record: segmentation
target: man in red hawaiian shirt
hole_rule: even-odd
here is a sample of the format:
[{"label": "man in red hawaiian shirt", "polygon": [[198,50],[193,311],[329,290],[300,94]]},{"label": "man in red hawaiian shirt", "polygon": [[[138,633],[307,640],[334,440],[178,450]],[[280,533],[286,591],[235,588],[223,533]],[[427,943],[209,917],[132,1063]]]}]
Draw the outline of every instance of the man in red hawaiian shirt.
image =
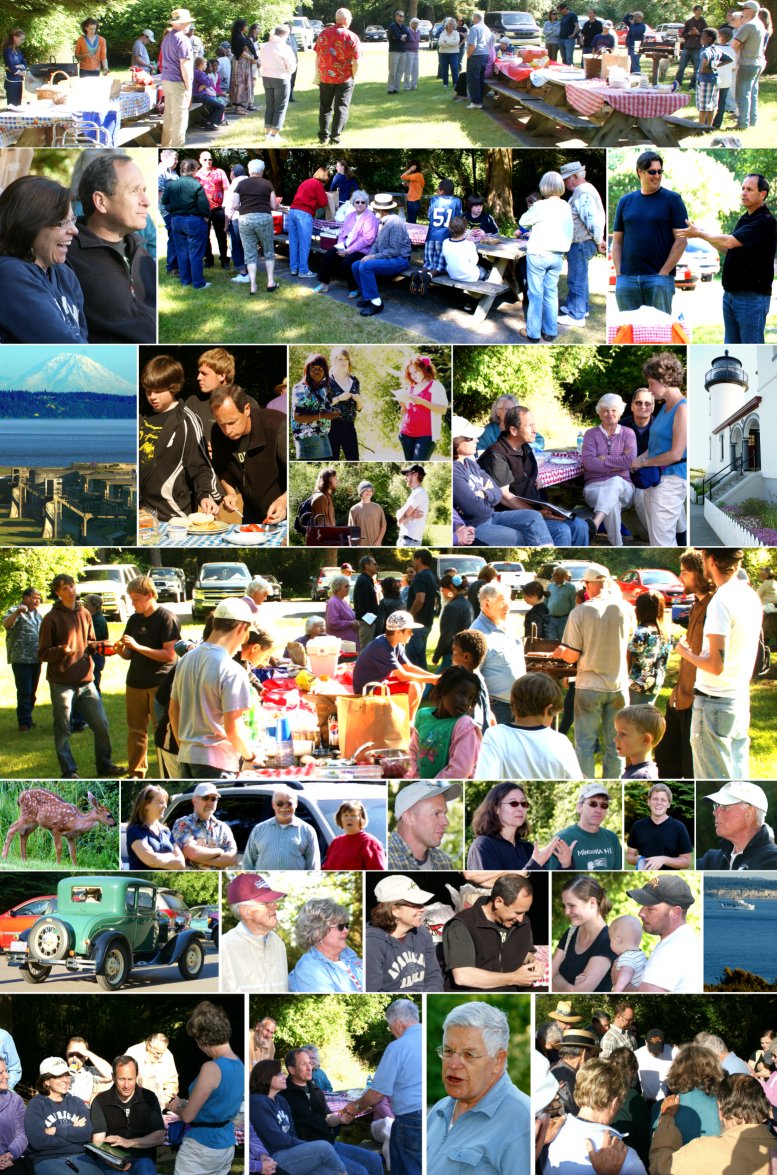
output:
[{"label": "man in red hawaiian shirt", "polygon": [[200,169],[196,173],[196,177],[204,188],[210,208],[205,266],[212,267],[214,262],[210,231],[212,227],[216,236],[222,269],[229,268],[225,219],[223,204],[224,196],[229,188],[229,180],[223,169],[214,167],[211,152],[206,149],[199,154]]},{"label": "man in red hawaiian shirt", "polygon": [[350,29],[352,14],[347,8],[339,8],[335,14],[335,26],[327,26],[319,36],[315,46],[320,87],[319,102],[319,143],[338,144],[348,121],[349,111],[361,51],[360,40]]}]

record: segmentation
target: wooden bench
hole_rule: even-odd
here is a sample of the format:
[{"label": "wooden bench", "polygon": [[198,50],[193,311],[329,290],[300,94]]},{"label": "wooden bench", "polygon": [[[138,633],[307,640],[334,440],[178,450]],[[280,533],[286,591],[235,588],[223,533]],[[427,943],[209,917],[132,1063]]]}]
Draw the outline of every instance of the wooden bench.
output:
[{"label": "wooden bench", "polygon": [[516,94],[516,101],[528,111],[531,116],[524,129],[530,133],[536,133],[560,126],[578,132],[580,138],[586,139],[595,133],[599,128],[595,123],[562,106],[554,106],[541,98]]},{"label": "wooden bench", "polygon": [[497,298],[511,290],[510,284],[503,282],[475,281],[459,281],[444,275],[439,275],[431,278],[432,284],[460,290],[471,296],[479,299],[478,305],[473,316],[473,324],[479,324],[485,321]]},{"label": "wooden bench", "polygon": [[663,116],[663,121],[669,125],[686,131],[689,133],[710,133],[712,128],[708,125],[704,125],[695,120],[685,118],[677,114]]},{"label": "wooden bench", "polygon": [[490,80],[485,83],[488,90],[495,96],[496,100],[506,99],[513,104],[520,102],[520,92],[508,84]]}]

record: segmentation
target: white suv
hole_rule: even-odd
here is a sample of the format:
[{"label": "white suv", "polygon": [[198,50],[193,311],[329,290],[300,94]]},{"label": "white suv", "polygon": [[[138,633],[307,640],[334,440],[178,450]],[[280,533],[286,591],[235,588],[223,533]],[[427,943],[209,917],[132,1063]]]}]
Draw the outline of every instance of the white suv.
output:
[{"label": "white suv", "polygon": [[300,16],[296,16],[291,19],[292,32],[297,42],[298,47],[301,51],[312,49],[315,41],[315,32],[307,17]]}]

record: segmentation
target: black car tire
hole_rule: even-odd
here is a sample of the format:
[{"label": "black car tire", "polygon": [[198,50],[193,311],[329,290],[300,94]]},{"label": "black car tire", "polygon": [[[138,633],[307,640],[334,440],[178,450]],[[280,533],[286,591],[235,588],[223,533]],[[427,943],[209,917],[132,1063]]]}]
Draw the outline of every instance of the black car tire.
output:
[{"label": "black car tire", "polygon": [[70,928],[65,922],[58,918],[51,916],[46,916],[34,924],[29,933],[28,944],[30,955],[33,961],[40,965],[47,965],[62,961],[70,949],[72,936]]},{"label": "black car tire", "polygon": [[40,965],[29,959],[27,964],[20,968],[23,980],[28,983],[36,985],[45,981],[48,977],[51,971],[51,967]]},{"label": "black car tire", "polygon": [[106,951],[100,970],[96,975],[97,984],[105,991],[117,991],[126,981],[131,970],[131,963],[126,946],[119,942],[114,942]]},{"label": "black car tire", "polygon": [[178,961],[179,972],[184,979],[189,980],[197,979],[204,966],[205,958],[203,944],[199,939],[193,938],[186,946]]}]

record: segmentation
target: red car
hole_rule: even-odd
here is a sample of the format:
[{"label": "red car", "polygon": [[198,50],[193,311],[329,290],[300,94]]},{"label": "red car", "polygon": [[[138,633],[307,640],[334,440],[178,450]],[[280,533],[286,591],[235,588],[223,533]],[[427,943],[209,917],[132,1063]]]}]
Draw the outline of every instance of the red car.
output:
[{"label": "red car", "polygon": [[[615,30],[616,41],[620,45],[625,45],[628,32],[628,26],[622,23],[617,26]],[[646,24],[645,42],[650,41],[661,40],[661,37],[658,36],[655,29]]]},{"label": "red car", "polygon": [[662,569],[636,569],[625,573],[616,581],[624,599],[631,604],[635,603],[637,597],[651,590],[659,592],[663,596],[665,604],[670,607],[674,603],[678,602],[686,596],[685,589],[680,579],[670,571]]},{"label": "red car", "polygon": [[29,929],[39,917],[56,912],[57,904],[55,895],[44,896],[28,899],[0,915],[0,948],[4,951],[9,947],[11,942],[15,941],[24,930]]}]

